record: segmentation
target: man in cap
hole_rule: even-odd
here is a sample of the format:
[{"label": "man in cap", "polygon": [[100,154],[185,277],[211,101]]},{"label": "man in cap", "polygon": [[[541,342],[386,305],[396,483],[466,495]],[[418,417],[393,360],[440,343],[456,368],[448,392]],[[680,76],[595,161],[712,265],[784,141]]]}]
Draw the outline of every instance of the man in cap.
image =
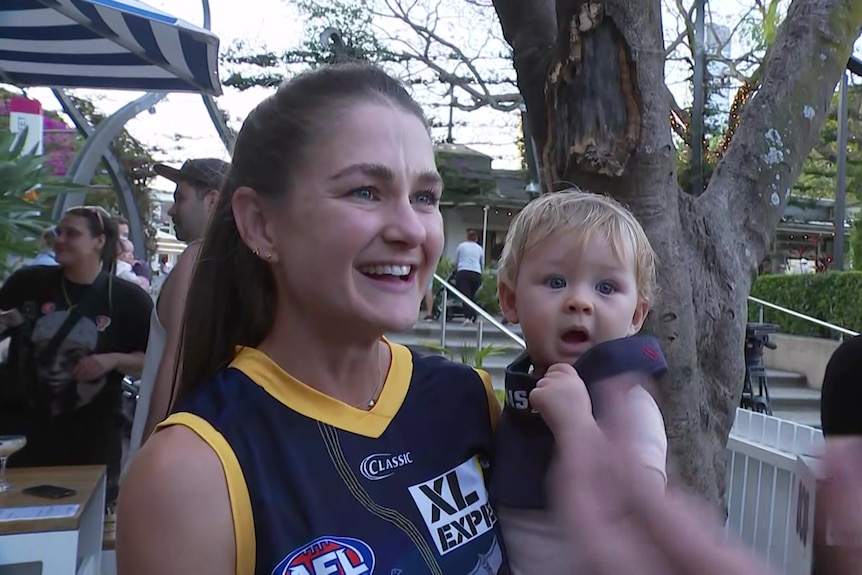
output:
[{"label": "man in cap", "polygon": [[194,265],[209,216],[218,199],[219,193],[229,165],[224,161],[213,158],[187,160],[179,169],[162,164],[153,165],[155,173],[175,183],[174,202],[168,212],[173,221],[177,239],[189,244],[164,282],[151,318],[150,333],[130,443],[129,456],[133,455],[159,422],[165,418],[172,400],[175,365],[180,344],[181,324]]}]

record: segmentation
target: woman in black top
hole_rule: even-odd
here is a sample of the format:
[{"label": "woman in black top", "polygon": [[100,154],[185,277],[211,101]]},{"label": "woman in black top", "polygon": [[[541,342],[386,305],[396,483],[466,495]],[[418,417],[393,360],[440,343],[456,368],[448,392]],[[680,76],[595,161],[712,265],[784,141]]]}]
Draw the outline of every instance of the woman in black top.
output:
[{"label": "woman in black top", "polygon": [[0,367],[0,434],[21,434],[27,436],[27,446],[10,459],[11,466],[27,466],[103,464],[108,466],[109,502],[114,499],[122,451],[119,418],[123,374],[137,375],[142,368],[153,300],[136,285],[112,275],[118,241],[117,224],[104,209],[96,207],[77,207],[67,211],[58,225],[55,247],[58,266],[33,266],[14,273],[0,288],[0,311],[16,310],[3,316],[8,320],[0,323],[0,339],[11,337],[7,363]]}]

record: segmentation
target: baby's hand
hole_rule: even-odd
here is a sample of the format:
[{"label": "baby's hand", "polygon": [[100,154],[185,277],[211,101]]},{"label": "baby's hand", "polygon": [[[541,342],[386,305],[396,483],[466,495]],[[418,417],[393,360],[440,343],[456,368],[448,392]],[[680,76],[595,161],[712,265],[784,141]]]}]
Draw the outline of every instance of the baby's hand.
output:
[{"label": "baby's hand", "polygon": [[535,389],[530,393],[530,402],[541,415],[555,435],[563,429],[572,425],[576,427],[585,422],[593,422],[591,401],[586,386],[574,368],[568,364],[555,364],[550,367],[542,378],[538,382]]}]

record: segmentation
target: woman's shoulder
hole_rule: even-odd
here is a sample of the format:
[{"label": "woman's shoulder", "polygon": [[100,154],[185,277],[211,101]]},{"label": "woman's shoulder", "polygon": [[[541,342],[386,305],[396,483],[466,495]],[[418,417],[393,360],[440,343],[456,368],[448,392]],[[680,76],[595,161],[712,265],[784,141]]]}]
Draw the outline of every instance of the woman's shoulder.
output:
[{"label": "woman's shoulder", "polygon": [[[183,568],[190,567],[180,554],[171,558],[169,550],[177,547],[170,542],[178,538],[195,552],[206,551],[208,556],[232,567],[235,560],[230,498],[222,464],[216,452],[192,430],[176,425],[160,431],[150,438],[133,460],[122,484],[118,517],[118,539],[125,552],[119,559],[124,566],[136,564],[129,572],[182,572]],[[155,551],[161,542],[164,546],[162,555]],[[219,573],[228,572],[223,569],[215,569]]]}]

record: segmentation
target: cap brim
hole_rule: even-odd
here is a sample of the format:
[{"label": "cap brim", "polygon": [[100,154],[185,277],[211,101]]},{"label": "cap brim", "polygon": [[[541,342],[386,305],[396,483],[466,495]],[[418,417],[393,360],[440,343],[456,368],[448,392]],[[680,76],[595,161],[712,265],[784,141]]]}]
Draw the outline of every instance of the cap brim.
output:
[{"label": "cap brim", "polygon": [[[512,508],[531,509],[547,509],[547,496],[546,477],[553,458],[555,445],[552,433],[539,415],[528,416],[504,410],[498,424],[493,461],[493,477],[491,489],[495,505]],[[530,417],[531,421],[521,421],[516,424],[512,419]]]},{"label": "cap brim", "polygon": [[164,164],[155,164],[153,167],[153,171],[158,175],[167,179],[175,183],[179,183],[181,181],[186,181],[189,179],[184,176],[180,170]]}]

